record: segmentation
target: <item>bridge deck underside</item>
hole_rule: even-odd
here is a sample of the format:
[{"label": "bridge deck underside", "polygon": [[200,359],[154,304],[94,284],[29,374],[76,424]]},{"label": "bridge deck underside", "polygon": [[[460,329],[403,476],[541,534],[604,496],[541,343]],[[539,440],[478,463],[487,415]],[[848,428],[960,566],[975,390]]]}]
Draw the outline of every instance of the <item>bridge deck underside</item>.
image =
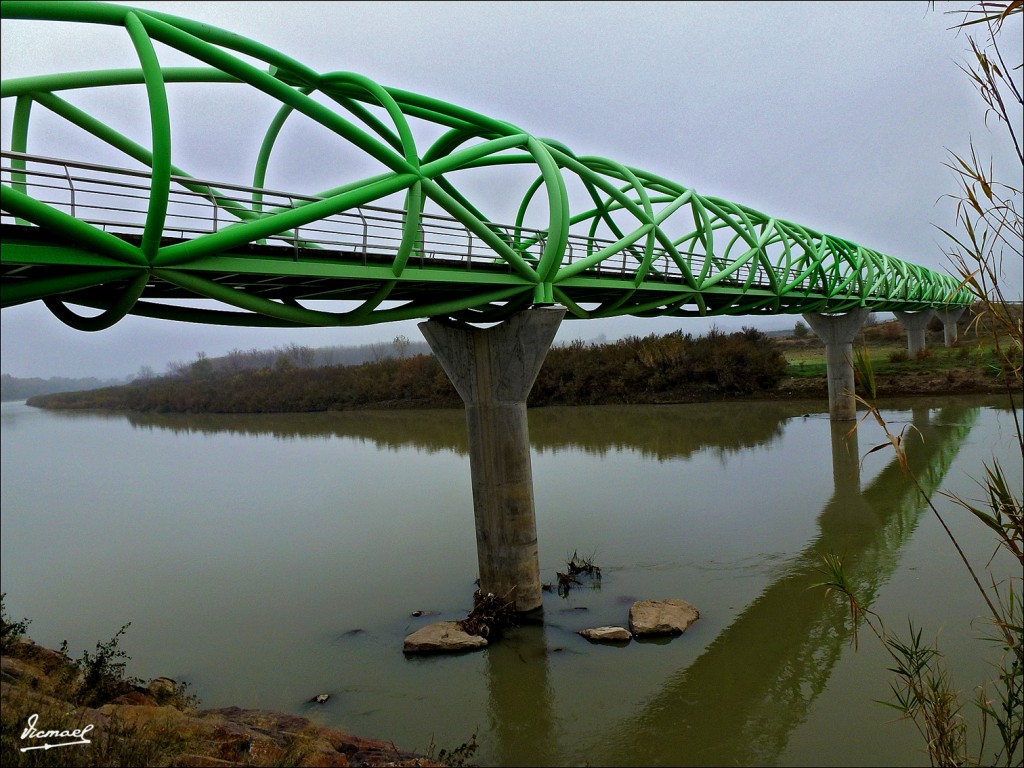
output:
[{"label": "bridge deck underside", "polygon": [[[240,292],[280,302],[371,301],[384,284],[392,283],[387,302],[469,302],[484,290],[521,287],[524,300],[532,297],[532,286],[506,264],[479,257],[472,262],[413,254],[397,278],[392,269],[394,253],[353,252],[273,245],[249,244],[177,268]],[[632,272],[599,266],[556,284],[563,295],[581,307],[619,306],[625,313],[682,316],[727,313],[797,313],[807,311],[844,311],[860,304],[858,296],[828,296],[812,290],[779,296],[768,286],[724,280],[712,287],[695,290],[678,277],[653,273],[638,282]],[[71,275],[86,275],[99,269],[125,268],[124,264],[47,237],[37,227],[3,224],[0,229],[4,249],[0,279],[6,286]],[[198,296],[160,277],[157,268],[139,298],[162,301],[195,301]],[[86,305],[104,305],[121,288],[114,282],[61,296],[65,300]],[[138,246],[139,235],[121,234],[123,240]],[[170,245],[183,240],[165,239],[160,245]]]}]

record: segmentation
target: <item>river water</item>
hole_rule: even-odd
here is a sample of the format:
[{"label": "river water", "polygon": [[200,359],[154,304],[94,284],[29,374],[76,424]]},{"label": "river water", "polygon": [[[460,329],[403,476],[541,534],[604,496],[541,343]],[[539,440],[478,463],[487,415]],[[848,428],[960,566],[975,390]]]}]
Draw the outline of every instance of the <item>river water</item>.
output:
[{"label": "river water", "polygon": [[[957,683],[969,692],[989,674],[990,644],[981,640],[983,606],[935,518],[885,450],[865,456],[883,435],[866,423],[850,448],[820,402],[535,409],[530,416],[542,579],[550,583],[572,553],[593,557],[603,576],[563,595],[546,591],[542,622],[520,626],[484,652],[418,659],[402,655],[402,638],[429,621],[463,618],[472,605],[476,560],[464,418],[461,411],[404,411],[252,416],[59,414],[4,402],[2,413],[2,587],[9,616],[30,618],[32,639],[55,648],[66,639],[75,658],[131,621],[120,646],[132,656],[128,674],[186,680],[206,707],[266,708],[293,712],[362,736],[389,739],[407,750],[450,749],[476,736],[481,765],[928,765],[919,736],[877,700],[889,698],[889,663],[875,638],[863,630],[855,651],[844,606],[815,589],[823,553],[841,553],[863,598],[898,631],[910,618],[948,654]],[[983,462],[997,455],[1017,489],[1023,480],[1011,417],[996,398],[949,398],[888,403],[885,412],[895,430],[906,428],[911,460],[926,489],[975,497]],[[682,637],[611,647],[591,644],[575,633],[586,626],[625,625],[632,600],[674,598],[692,601],[702,616]],[[979,525],[938,500],[968,552],[984,566],[994,547]],[[1006,558],[992,565],[996,576],[1015,573]],[[307,703],[319,692],[331,694],[325,705]]]}]

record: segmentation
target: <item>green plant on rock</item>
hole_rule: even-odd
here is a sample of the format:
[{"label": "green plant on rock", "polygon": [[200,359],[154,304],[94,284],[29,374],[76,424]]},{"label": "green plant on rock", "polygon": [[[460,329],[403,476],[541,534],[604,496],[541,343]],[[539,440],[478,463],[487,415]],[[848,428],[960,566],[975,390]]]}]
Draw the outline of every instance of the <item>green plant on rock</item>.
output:
[{"label": "green plant on rock", "polygon": [[0,593],[0,653],[7,654],[21,636],[25,635],[28,625],[31,623],[29,619],[23,619],[19,621],[14,621],[8,616],[3,602],[6,597],[6,593]]},{"label": "green plant on rock", "polygon": [[[72,662],[77,674],[74,680],[70,682],[68,694],[76,703],[86,706],[99,706],[133,689],[133,687],[141,683],[139,679],[125,676],[125,670],[130,657],[118,644],[132,622],[128,622],[122,626],[112,638],[105,642],[97,641],[94,653],[84,650],[80,658]],[[59,651],[67,656],[68,644],[64,640]]]},{"label": "green plant on rock", "polygon": [[190,712],[198,710],[201,703],[198,695],[191,691],[189,683],[173,681],[163,678],[169,683],[165,686],[156,687],[151,684],[148,689],[149,693],[157,704],[161,706],[171,706],[183,712]]},{"label": "green plant on rock", "polygon": [[432,764],[436,762],[444,766],[450,766],[456,768],[472,765],[468,762],[479,748],[476,731],[474,731],[469,740],[449,750],[443,748],[438,751],[435,743],[431,740],[426,752],[426,760]]}]

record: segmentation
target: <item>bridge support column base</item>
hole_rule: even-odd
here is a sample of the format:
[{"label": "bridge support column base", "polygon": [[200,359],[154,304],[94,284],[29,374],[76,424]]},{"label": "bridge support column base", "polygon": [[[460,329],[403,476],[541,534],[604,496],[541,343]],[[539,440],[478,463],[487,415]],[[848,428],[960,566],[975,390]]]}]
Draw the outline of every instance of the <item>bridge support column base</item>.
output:
[{"label": "bridge support column base", "polygon": [[854,376],[852,342],[869,314],[868,308],[860,308],[844,315],[808,314],[802,315],[808,324],[825,345],[830,419],[834,421],[847,421],[856,419],[855,380]]},{"label": "bridge support column base", "polygon": [[933,309],[916,312],[894,311],[894,315],[903,325],[907,333],[908,341],[908,353],[911,358],[915,357],[926,348],[926,332],[927,326],[933,315]]},{"label": "bridge support column base", "polygon": [[958,328],[957,324],[966,309],[962,307],[954,309],[936,309],[935,314],[940,319],[943,324],[944,332],[944,345],[948,348],[954,346],[958,339]]},{"label": "bridge support column base", "polygon": [[418,326],[463,400],[466,410],[481,592],[511,597],[518,612],[526,612],[541,607],[542,601],[526,400],[566,310],[562,306],[539,306],[519,313],[491,328],[480,328],[432,319]]}]

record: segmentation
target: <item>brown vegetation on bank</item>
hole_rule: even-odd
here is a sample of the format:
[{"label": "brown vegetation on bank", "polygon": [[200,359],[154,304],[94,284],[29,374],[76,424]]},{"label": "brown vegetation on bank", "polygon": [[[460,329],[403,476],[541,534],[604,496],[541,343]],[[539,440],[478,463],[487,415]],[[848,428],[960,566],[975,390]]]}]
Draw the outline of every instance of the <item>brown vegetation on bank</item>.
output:
[{"label": "brown vegetation on bank", "polygon": [[[432,356],[420,355],[402,359],[388,359],[351,366],[305,368],[283,365],[233,373],[215,373],[210,366],[197,366],[181,376],[150,379],[125,386],[33,397],[28,404],[44,408],[123,410],[140,412],[241,413],[307,412],[367,408],[438,408],[461,407],[461,400],[438,362]],[[749,329],[730,334],[714,331],[700,338],[678,332],[662,336],[632,337],[612,343],[588,345],[580,342],[551,348],[531,394],[530,405],[574,405],[669,402],[749,395],[773,389],[786,373],[787,363],[777,344],[759,330]]]},{"label": "brown vegetation on bank", "polygon": [[[629,337],[612,343],[588,344],[578,341],[551,348],[529,397],[530,406],[682,403],[737,398],[775,399],[827,397],[822,342],[807,332],[780,339],[750,328],[732,334],[714,330],[699,338],[679,331],[659,336]],[[279,356],[275,365],[249,370],[221,371],[204,357],[172,376],[146,379],[122,386],[37,396],[28,400],[29,405],[55,409],[115,410],[161,413],[292,413],[358,409],[459,408],[461,400],[438,362],[428,354],[348,365],[302,368]],[[906,337],[898,321],[866,326],[860,342],[876,355],[875,366],[880,396],[999,393],[1006,387],[989,362],[990,354],[978,348],[969,317],[964,317],[959,347],[944,349],[941,323],[932,328],[925,354],[913,361],[906,355]]]},{"label": "brown vegetation on bank", "polygon": [[[39,646],[29,640],[6,637],[0,661],[0,763],[6,767],[25,766],[439,766],[438,760],[402,751],[390,742],[357,737],[337,730],[322,727],[307,718],[291,714],[238,708],[198,709],[196,699],[186,693],[184,687],[166,678],[158,678],[145,687],[136,681],[109,674],[95,687],[86,686],[89,671],[62,653]],[[78,732],[89,743],[47,748],[43,745],[73,742]],[[48,731],[65,731],[65,737],[42,737]],[[106,668],[111,661],[109,656],[98,666]]]}]

